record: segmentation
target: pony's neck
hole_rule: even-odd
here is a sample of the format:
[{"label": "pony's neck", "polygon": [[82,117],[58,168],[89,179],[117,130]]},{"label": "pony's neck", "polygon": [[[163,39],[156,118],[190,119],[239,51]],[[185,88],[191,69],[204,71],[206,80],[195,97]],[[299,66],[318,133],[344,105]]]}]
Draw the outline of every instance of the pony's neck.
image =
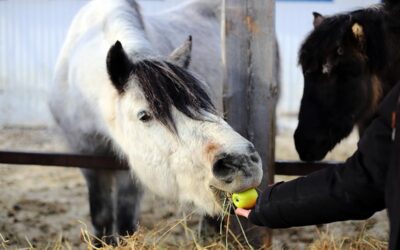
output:
[{"label": "pony's neck", "polygon": [[104,26],[104,30],[107,40],[114,44],[117,40],[121,42],[125,50],[133,60],[137,60],[141,58],[150,56],[154,53],[151,44],[148,39],[146,34],[141,13],[138,6],[135,1],[119,0],[118,5],[109,14]]}]

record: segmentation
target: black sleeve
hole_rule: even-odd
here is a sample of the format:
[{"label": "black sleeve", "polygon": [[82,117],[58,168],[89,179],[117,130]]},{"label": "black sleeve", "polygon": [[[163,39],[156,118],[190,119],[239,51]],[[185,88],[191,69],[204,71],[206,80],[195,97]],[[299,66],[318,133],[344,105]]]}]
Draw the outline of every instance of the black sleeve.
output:
[{"label": "black sleeve", "polygon": [[251,212],[249,216],[250,221],[257,225],[273,228],[282,228],[327,223],[336,221],[366,219],[376,212],[385,208],[384,194],[386,175],[392,151],[391,128],[391,111],[396,108],[396,103],[399,92],[399,86],[389,94],[381,106],[377,117],[367,129],[359,143],[357,152],[344,163],[315,172],[305,177],[301,177],[289,182],[279,183],[266,189],[260,196],[255,207]]}]

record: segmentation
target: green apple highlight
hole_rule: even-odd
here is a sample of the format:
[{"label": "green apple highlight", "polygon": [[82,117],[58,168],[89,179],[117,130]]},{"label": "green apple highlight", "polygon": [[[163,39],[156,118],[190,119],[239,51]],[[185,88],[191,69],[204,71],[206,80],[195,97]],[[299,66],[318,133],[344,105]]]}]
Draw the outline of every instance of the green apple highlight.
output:
[{"label": "green apple highlight", "polygon": [[238,208],[250,209],[254,207],[256,203],[258,196],[258,195],[257,191],[253,188],[248,190],[247,190],[240,193],[233,193],[232,196],[232,200],[235,206]]}]

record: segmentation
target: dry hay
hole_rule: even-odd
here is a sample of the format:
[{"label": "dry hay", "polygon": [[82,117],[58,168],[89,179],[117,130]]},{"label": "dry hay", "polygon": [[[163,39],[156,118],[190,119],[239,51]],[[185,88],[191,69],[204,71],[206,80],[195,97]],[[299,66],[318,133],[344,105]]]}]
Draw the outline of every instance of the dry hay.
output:
[{"label": "dry hay", "polygon": [[[129,237],[120,237],[118,245],[110,245],[94,237],[87,229],[85,224],[81,230],[81,238],[85,245],[87,250],[138,250],[181,249],[212,250],[245,249],[253,249],[247,244],[245,239],[238,239],[230,230],[226,230],[226,225],[223,225],[224,230],[221,234],[214,237],[206,238],[200,238],[196,230],[187,226],[187,219],[191,216],[189,215],[177,221],[174,225],[169,224],[150,231],[145,231],[141,229],[133,235]],[[317,239],[306,248],[309,250],[385,250],[388,246],[387,242],[379,240],[365,233],[364,229],[355,237],[348,237],[336,238],[329,232],[319,232]],[[68,250],[75,249],[67,242],[63,242],[62,237],[60,237],[54,241],[48,243],[47,246],[40,249],[51,250]],[[184,242],[176,243],[170,242],[166,240],[171,232],[176,227],[184,227],[186,239]],[[7,242],[0,234],[0,249],[12,249],[7,247]],[[29,244],[31,246],[23,249],[32,250],[40,250]],[[101,246],[96,246],[93,240],[97,240],[101,242]],[[279,248],[270,248],[274,250]]]},{"label": "dry hay", "polygon": [[[49,240],[48,242],[44,243],[44,246],[40,247],[40,250],[71,250],[75,248],[68,242],[63,242],[63,237],[60,235],[61,236],[53,240]],[[7,240],[0,234],[0,249],[9,250],[13,249],[13,250],[18,248],[8,246],[9,241]],[[17,249],[21,250],[39,250],[39,248],[37,248],[30,242],[28,238],[26,238],[26,240],[28,247],[20,248]]]},{"label": "dry hay", "polygon": [[384,250],[388,249],[388,244],[386,241],[382,241],[373,237],[373,236],[366,234],[365,226],[358,235],[354,237],[342,237],[338,238],[334,236],[328,232],[319,232],[319,238],[310,245],[308,249],[311,250]]},{"label": "dry hay", "polygon": [[[84,244],[86,249],[91,250],[122,250],[141,249],[145,250],[172,249],[209,249],[216,250],[239,249],[253,249],[250,245],[244,232],[242,237],[235,234],[229,228],[230,221],[234,220],[238,221],[243,233],[243,229],[237,215],[232,215],[227,211],[231,211],[233,205],[230,196],[224,193],[223,211],[220,216],[224,218],[220,225],[220,233],[214,236],[203,237],[198,234],[199,229],[189,225],[189,221],[194,214],[194,212],[174,221],[166,223],[162,222],[152,230],[148,230],[141,228],[133,235],[128,237],[119,237],[117,244],[107,244],[104,240],[96,238],[88,229],[88,227],[82,222],[81,234],[81,239]],[[74,249],[70,243],[64,241],[61,235],[56,239],[43,244],[39,249],[54,250],[67,250]],[[172,232],[179,227],[184,233],[184,240],[177,241]],[[11,250],[6,239],[0,234],[0,249]],[[35,250],[39,250],[26,238],[28,246],[22,249]]]},{"label": "dry hay", "polygon": [[[122,250],[141,249],[145,250],[172,249],[199,249],[203,250],[208,249],[216,250],[239,249],[253,249],[250,245],[237,215],[232,215],[228,212],[232,209],[232,201],[230,195],[225,195],[223,206],[223,211],[220,216],[225,218],[221,220],[220,231],[216,236],[204,238],[199,235],[198,230],[188,226],[188,221],[193,214],[194,213],[189,214],[171,224],[163,225],[161,224],[153,230],[146,232],[141,230],[141,229],[132,236],[128,237],[120,237],[118,246],[114,246],[110,245],[99,239],[97,239],[85,229],[81,231],[83,240],[87,244],[88,250]],[[182,227],[185,235],[185,240],[180,242],[168,240],[168,237],[173,230],[178,227]],[[243,237],[238,236],[229,229],[229,223],[232,219],[237,220],[243,233]],[[94,244],[94,240],[100,241],[102,246],[98,247]]]}]

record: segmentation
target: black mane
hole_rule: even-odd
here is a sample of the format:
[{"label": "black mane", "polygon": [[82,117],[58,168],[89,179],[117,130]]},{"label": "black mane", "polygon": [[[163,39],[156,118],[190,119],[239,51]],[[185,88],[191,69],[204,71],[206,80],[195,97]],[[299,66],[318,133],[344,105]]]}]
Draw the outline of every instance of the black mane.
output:
[{"label": "black mane", "polygon": [[136,77],[141,88],[149,105],[154,118],[158,120],[172,131],[176,131],[176,127],[171,112],[172,105],[187,116],[193,119],[199,120],[203,119],[203,112],[206,111],[215,114],[215,108],[209,96],[203,87],[203,83],[186,70],[172,63],[164,61],[144,60],[143,61],[135,62],[133,66],[133,76]]},{"label": "black mane", "polygon": [[328,17],[317,27],[313,30],[302,44],[299,54],[299,63],[307,68],[316,66],[314,64],[320,64],[327,58],[325,57],[338,49],[345,39],[349,39],[352,25],[357,22],[362,26],[365,33],[366,45],[365,52],[368,57],[371,66],[376,70],[383,68],[386,62],[385,49],[384,20],[386,14],[382,7],[382,6],[378,6],[335,15]]},{"label": "black mane", "polygon": [[386,21],[389,30],[395,34],[398,35],[400,34],[400,18],[399,20],[400,12],[400,2],[397,0],[385,0],[387,1],[383,1],[386,9],[388,13],[387,19],[387,23]]}]

